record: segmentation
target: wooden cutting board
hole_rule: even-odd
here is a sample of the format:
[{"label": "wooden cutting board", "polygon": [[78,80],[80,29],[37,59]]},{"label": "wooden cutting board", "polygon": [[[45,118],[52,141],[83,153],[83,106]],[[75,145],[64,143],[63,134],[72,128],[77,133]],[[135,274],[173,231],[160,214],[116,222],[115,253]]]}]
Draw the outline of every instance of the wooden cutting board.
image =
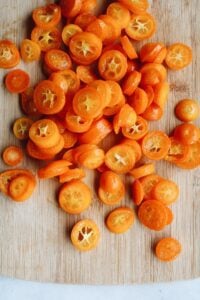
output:
[{"label": "wooden cutting board", "polygon": [[[110,234],[104,225],[104,218],[111,209],[100,204],[94,191],[93,203],[90,209],[78,216],[69,216],[59,209],[56,201],[57,181],[39,181],[37,190],[29,201],[20,204],[10,201],[0,193],[0,274],[23,279],[54,282],[80,284],[126,284],[178,280],[192,278],[200,276],[200,170],[185,172],[163,162],[157,162],[156,166],[157,172],[162,176],[175,180],[179,185],[181,189],[179,201],[172,206],[175,217],[174,223],[161,232],[153,232],[140,225],[138,221],[128,233],[121,235]],[[152,41],[161,41],[169,44],[179,41],[184,42],[192,46],[194,53],[193,64],[179,72],[169,72],[169,80],[171,84],[171,91],[164,119],[151,125],[151,128],[157,128],[169,132],[178,123],[173,114],[174,105],[181,99],[187,97],[196,98],[200,97],[200,13],[200,0],[166,0],[152,1],[150,10],[157,20],[158,30]],[[0,0],[1,17],[0,22],[0,37],[12,39],[19,45],[20,41],[29,34],[33,25],[30,19],[32,8],[49,2],[40,0],[34,1],[12,0]],[[16,118],[21,116],[17,96],[7,93],[3,84],[3,77],[7,73],[1,70],[0,107],[0,150],[11,144],[19,145],[9,129]],[[88,253],[79,253],[73,248],[69,239],[69,233],[74,223],[85,217],[94,219],[101,229],[101,242],[97,249]],[[183,246],[183,253],[174,263],[160,263],[153,254],[152,249],[158,239],[170,235],[179,239]],[[21,67],[27,70],[31,75],[33,84],[42,78],[37,64],[25,65],[21,62]],[[27,158],[22,166],[37,170],[39,163]],[[98,178],[93,172],[89,173],[86,182],[93,186]],[[132,207],[132,203],[128,195],[122,204]],[[4,170],[6,167],[1,160],[0,170]],[[127,186],[130,179],[126,179]],[[103,7],[103,0],[100,5]]]}]

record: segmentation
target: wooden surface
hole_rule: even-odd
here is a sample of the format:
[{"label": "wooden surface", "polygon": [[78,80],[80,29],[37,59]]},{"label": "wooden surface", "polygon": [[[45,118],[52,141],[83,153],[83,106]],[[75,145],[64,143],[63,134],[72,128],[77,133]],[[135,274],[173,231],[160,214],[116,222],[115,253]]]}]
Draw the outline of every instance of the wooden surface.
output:
[{"label": "wooden surface", "polygon": [[[0,194],[0,274],[8,276],[30,280],[83,284],[124,284],[165,281],[193,278],[200,275],[200,170],[185,172],[163,162],[158,162],[155,167],[161,176],[170,178],[176,181],[181,189],[179,201],[171,207],[176,217],[173,224],[161,232],[153,232],[143,227],[137,221],[130,231],[123,235],[110,234],[104,225],[104,218],[111,209],[101,205],[98,201],[95,192],[92,206],[80,216],[69,216],[58,208],[55,195],[58,185],[56,181],[40,181],[32,199],[22,204],[16,204]],[[151,125],[152,128],[163,129],[168,132],[178,123],[173,114],[174,105],[181,99],[187,97],[200,98],[200,37],[199,33],[200,5],[200,0],[159,0],[151,1],[151,11],[158,21],[158,33],[153,37],[152,41],[163,41],[167,44],[180,41],[191,45],[194,51],[194,58],[192,66],[179,72],[169,72],[169,80],[172,87],[164,119]],[[49,2],[45,1],[0,0],[1,17],[0,22],[0,37],[12,39],[18,44],[22,38],[27,36],[30,32],[31,27],[30,16],[32,9],[37,6]],[[85,217],[94,219],[101,229],[101,241],[99,247],[94,251],[87,253],[80,253],[74,250],[69,239],[69,232],[75,222]],[[7,93],[3,86],[2,79],[6,72],[1,71],[0,108],[0,151],[4,147],[11,144],[20,144],[15,139],[9,129],[15,118],[21,116],[17,96],[13,96]],[[152,249],[154,244],[158,239],[169,235],[178,238],[183,246],[183,253],[176,262],[164,264],[158,261],[153,254]],[[41,76],[37,64],[25,65],[20,65],[31,74],[33,85]],[[30,167],[35,171],[40,165],[27,158],[23,166]],[[97,179],[91,172],[86,181],[93,186]],[[133,206],[127,195],[122,204]],[[5,170],[5,166],[1,160],[0,170]]]}]

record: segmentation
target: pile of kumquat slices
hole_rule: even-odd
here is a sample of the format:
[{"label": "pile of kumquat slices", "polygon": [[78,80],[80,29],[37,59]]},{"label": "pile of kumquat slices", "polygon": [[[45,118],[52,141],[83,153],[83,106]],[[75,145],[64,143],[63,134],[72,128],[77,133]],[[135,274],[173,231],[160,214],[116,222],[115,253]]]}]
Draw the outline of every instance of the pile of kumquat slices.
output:
[{"label": "pile of kumquat slices", "polygon": [[[30,39],[25,39],[21,42],[20,53],[13,42],[6,40],[0,40],[0,68],[10,69],[17,66],[21,58],[26,64],[42,59],[43,71],[47,78],[40,81],[35,87],[30,87],[30,76],[23,70],[15,69],[6,74],[5,85],[10,93],[20,94],[20,102],[22,110],[25,115],[14,122],[13,133],[17,139],[26,141],[26,153],[33,159],[50,161],[46,166],[38,170],[38,177],[42,179],[58,177],[61,184],[58,200],[61,208],[68,214],[79,214],[87,209],[92,202],[93,192],[82,180],[86,175],[86,169],[95,170],[101,173],[98,191],[98,198],[105,205],[118,205],[119,207],[110,212],[105,221],[108,230],[114,233],[124,233],[132,226],[135,220],[134,209],[127,207],[120,207],[120,203],[126,192],[121,174],[126,174],[134,178],[132,185],[133,202],[138,208],[138,219],[145,226],[152,230],[160,231],[173,221],[173,214],[169,206],[176,201],[179,195],[179,189],[176,183],[157,174],[154,163],[142,163],[141,158],[145,157],[153,161],[166,160],[180,168],[192,169],[200,166],[200,129],[190,122],[199,117],[200,109],[198,102],[192,99],[183,99],[175,106],[175,116],[184,123],[177,126],[169,136],[161,131],[149,131],[149,122],[161,119],[164,113],[170,87],[167,81],[167,69],[179,70],[189,65],[192,60],[192,49],[186,45],[177,43],[167,47],[163,42],[147,43],[137,52],[134,45],[138,42],[149,38],[156,32],[156,20],[147,11],[149,5],[147,0],[119,0],[109,4],[104,14],[96,16],[94,12],[97,4],[97,0],[61,0],[59,4],[52,4],[34,9],[32,16],[35,24]],[[0,173],[0,191],[15,201],[24,201],[31,196],[36,185],[36,177],[27,169],[12,169]],[[99,242],[100,231],[93,220],[84,219],[75,224],[71,232],[71,241],[78,250],[85,251],[95,248]],[[170,237],[159,240],[154,254],[162,261],[172,261],[181,251],[181,245],[175,238]],[[9,146],[3,152],[2,158],[7,165],[15,167],[23,161],[23,152],[19,147]],[[107,151],[100,146],[102,141],[112,133],[118,136],[118,142]],[[61,17],[65,20],[65,26],[61,29]]]}]

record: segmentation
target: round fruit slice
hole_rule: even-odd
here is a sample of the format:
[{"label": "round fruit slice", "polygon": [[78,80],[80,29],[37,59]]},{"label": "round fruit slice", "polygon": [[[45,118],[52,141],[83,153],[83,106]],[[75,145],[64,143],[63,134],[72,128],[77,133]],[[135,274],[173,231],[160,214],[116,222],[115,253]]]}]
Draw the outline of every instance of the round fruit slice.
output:
[{"label": "round fruit slice", "polygon": [[127,207],[122,207],[114,210],[109,214],[106,220],[106,225],[109,230],[114,233],[119,234],[128,231],[133,224],[135,219],[135,216],[133,210]]},{"label": "round fruit slice", "polygon": [[81,251],[88,251],[94,249],[98,244],[100,237],[100,232],[98,227],[94,221],[89,219],[84,219],[75,224],[71,232],[71,240],[74,247]]},{"label": "round fruit slice", "polygon": [[68,183],[63,185],[59,193],[59,203],[61,208],[66,212],[70,214],[79,214],[87,209],[91,203],[92,199],[92,193],[89,187],[84,183],[78,180]]}]

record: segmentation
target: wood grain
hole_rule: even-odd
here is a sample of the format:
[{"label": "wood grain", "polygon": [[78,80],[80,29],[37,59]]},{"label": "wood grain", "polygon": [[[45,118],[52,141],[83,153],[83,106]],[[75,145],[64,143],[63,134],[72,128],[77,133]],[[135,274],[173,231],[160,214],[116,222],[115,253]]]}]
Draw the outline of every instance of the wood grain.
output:
[{"label": "wood grain", "polygon": [[[95,192],[92,207],[80,216],[70,216],[59,210],[55,197],[58,186],[56,181],[40,181],[32,199],[22,204],[16,204],[0,194],[0,274],[30,280],[83,284],[126,284],[175,280],[192,278],[200,276],[200,170],[186,172],[178,169],[168,164],[163,162],[155,164],[159,175],[173,179],[178,183],[181,189],[179,201],[172,207],[175,217],[174,223],[163,231],[158,233],[152,232],[142,226],[137,222],[131,230],[123,235],[110,234],[104,225],[104,219],[110,208],[103,206],[98,202]],[[198,98],[200,94],[200,22],[200,0],[194,0],[159,0],[152,0],[150,10],[157,19],[158,27],[157,34],[153,37],[152,41],[164,41],[167,45],[177,41],[184,42],[192,46],[194,53],[193,65],[179,72],[169,72],[169,80],[171,84],[171,91],[164,119],[151,125],[152,128],[162,129],[169,133],[172,128],[178,123],[173,114],[174,105],[181,99],[187,97]],[[0,38],[8,38],[13,40],[19,45],[21,39],[30,34],[32,24],[30,18],[32,8],[50,1],[44,1],[0,0],[1,17],[0,22]],[[97,250],[87,253],[80,253],[74,250],[69,239],[69,233],[74,223],[80,219],[85,217],[94,219],[101,229],[101,242]],[[8,94],[4,88],[3,79],[6,72],[1,70],[0,107],[0,149],[10,144],[19,144],[8,130],[15,119],[21,115],[18,102],[17,96]],[[153,254],[152,249],[157,239],[170,235],[180,239],[183,246],[183,253],[176,262],[163,264],[157,260]],[[21,62],[21,67],[27,70],[31,75],[33,84],[42,78],[37,64],[25,65]],[[31,167],[35,172],[39,164],[26,158],[23,167]],[[94,173],[90,172],[86,181],[93,187],[98,178]],[[131,201],[127,195],[123,203],[131,207],[133,206]],[[4,170],[5,166],[1,160],[0,170]]]}]

